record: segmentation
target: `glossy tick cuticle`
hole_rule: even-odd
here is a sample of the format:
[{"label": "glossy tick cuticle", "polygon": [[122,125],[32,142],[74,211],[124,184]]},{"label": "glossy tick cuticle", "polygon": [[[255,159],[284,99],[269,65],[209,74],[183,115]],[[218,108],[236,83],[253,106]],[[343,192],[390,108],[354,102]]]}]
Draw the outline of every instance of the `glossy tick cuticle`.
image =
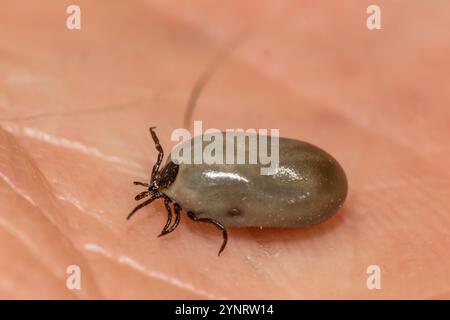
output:
[{"label": "glossy tick cuticle", "polygon": [[[150,132],[158,152],[157,161],[153,167],[149,183],[141,182],[133,183],[148,188],[136,196],[135,200],[148,199],[134,208],[126,219],[130,219],[136,211],[162,197],[167,213],[167,221],[159,236],[164,236],[174,231],[179,224],[183,208],[192,221],[212,224],[222,232],[223,241],[218,254],[220,255],[227,243],[228,237],[226,227],[305,227],[320,223],[332,216],[342,205],[347,195],[347,180],[343,169],[333,157],[316,146],[296,140],[284,138],[279,138],[279,171],[274,175],[260,175],[261,164],[242,164],[238,165],[220,164],[184,164],[169,156],[164,166],[160,169],[165,153],[152,126]],[[210,139],[199,136],[182,143],[194,145],[195,139],[200,139],[204,149]],[[248,141],[246,141],[245,149],[248,157]],[[173,214],[175,218],[172,224]]]}]

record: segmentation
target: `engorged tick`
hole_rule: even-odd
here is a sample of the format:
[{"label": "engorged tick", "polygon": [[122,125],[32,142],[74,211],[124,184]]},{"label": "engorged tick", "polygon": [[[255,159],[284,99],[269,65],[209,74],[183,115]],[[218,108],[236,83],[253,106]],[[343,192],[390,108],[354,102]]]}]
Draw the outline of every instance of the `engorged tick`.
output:
[{"label": "engorged tick", "polygon": [[[167,221],[159,236],[167,235],[176,229],[179,224],[182,207],[187,213],[188,217],[194,221],[210,223],[222,231],[223,241],[218,254],[224,250],[228,239],[226,227],[305,227],[320,223],[332,216],[342,206],[347,194],[347,179],[341,166],[330,154],[309,143],[286,138],[279,138],[279,170],[273,175],[260,175],[261,164],[193,164],[175,164],[169,156],[164,167],[160,169],[164,154],[153,126],[149,130],[159,154],[152,171],[149,183],[135,181],[134,184],[148,188],[136,196],[135,200],[150,198],[137,206],[126,218],[131,218],[135,212],[157,199],[162,198],[168,214]],[[202,139],[203,149],[207,144],[203,141],[211,141],[198,136],[182,143],[194,145],[194,139]],[[172,225],[172,204],[176,220]],[[246,158],[248,158],[249,146],[246,140]]]}]

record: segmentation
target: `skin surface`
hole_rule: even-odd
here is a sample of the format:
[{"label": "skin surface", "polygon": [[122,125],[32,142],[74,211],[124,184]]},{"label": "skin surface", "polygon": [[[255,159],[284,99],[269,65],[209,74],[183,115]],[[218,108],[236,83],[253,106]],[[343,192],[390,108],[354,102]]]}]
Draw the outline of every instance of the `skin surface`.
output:
[{"label": "skin surface", "polygon": [[[214,138],[210,135],[198,136],[178,146],[190,156],[186,158],[188,163],[183,162],[178,152],[172,152],[170,160],[179,164],[178,173],[173,183],[161,191],[180,204],[185,211],[193,211],[198,218],[212,218],[226,227],[304,227],[319,223],[331,217],[344,202],[347,192],[347,181],[343,169],[332,156],[317,147],[307,143],[291,139],[279,138],[279,169],[271,175],[261,175],[261,168],[268,166],[261,164],[259,156],[256,164],[249,164],[250,151],[258,155],[260,138],[268,143],[267,149],[271,150],[272,142],[266,136],[259,138],[255,135],[246,137],[242,132],[235,135],[245,142],[234,142],[235,158],[240,154],[245,155],[246,164],[224,164],[227,152],[227,138],[224,132]],[[202,159],[201,163],[195,164],[194,152],[196,142],[201,148],[203,157],[211,154],[211,149],[216,141],[221,141],[222,150],[220,158],[211,158],[223,164],[208,164],[208,159]],[[250,147],[250,139],[255,140],[256,149]],[[212,156],[219,155],[216,149]]]},{"label": "skin surface", "polygon": [[[72,1],[1,1],[0,5],[0,253],[0,298],[248,298],[450,298],[450,179],[449,110],[450,92],[450,45],[447,34],[450,27],[450,2],[446,0],[377,0],[382,10],[382,30],[366,29],[367,8],[374,1],[195,1],[76,1],[82,10],[82,30],[65,29],[66,9]],[[305,229],[257,228],[230,229],[228,246],[219,259],[215,253],[222,240],[213,227],[183,218],[177,232],[156,239],[168,216],[160,199],[127,222],[125,217],[136,204],[133,197],[143,189],[130,183],[135,180],[147,181],[157,155],[147,129],[157,125],[162,144],[168,151],[176,143],[169,140],[173,129],[181,127],[189,94],[200,74],[239,30],[249,24],[249,34],[219,67],[205,87],[193,115],[206,128],[279,128],[281,136],[311,142],[333,155],[345,169],[349,183],[349,196],[340,212],[322,224]],[[66,286],[68,265],[79,265],[82,275],[81,290],[69,290]],[[381,290],[367,289],[367,267],[377,265],[381,271]]]}]

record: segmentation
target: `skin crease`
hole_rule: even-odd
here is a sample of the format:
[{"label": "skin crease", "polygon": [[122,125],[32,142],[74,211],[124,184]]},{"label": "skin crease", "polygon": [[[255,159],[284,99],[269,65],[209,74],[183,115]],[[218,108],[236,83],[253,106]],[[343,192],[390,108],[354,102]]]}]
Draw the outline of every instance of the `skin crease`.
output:
[{"label": "skin crease", "polygon": [[[279,138],[279,171],[269,175],[261,175],[261,167],[268,168],[268,165],[252,164],[231,164],[208,164],[208,158],[203,158],[203,163],[195,164],[194,152],[196,143],[201,147],[203,156],[211,155],[209,151],[217,141],[222,141],[222,159],[211,158],[223,162],[227,151],[227,138],[225,132],[217,135],[198,136],[181,144],[180,148],[190,156],[185,163],[182,155],[175,150],[170,155],[169,160],[180,165],[173,183],[161,190],[186,211],[193,211],[198,218],[212,218],[226,227],[304,227],[319,223],[331,217],[342,205],[346,197],[348,187],[346,177],[342,168],[331,155],[313,145],[292,139]],[[250,160],[250,151],[259,152],[259,139],[267,140],[267,149],[271,151],[272,145],[270,138],[237,133],[238,139],[245,139],[245,143],[238,143],[236,137],[234,147],[235,155],[241,154]],[[249,139],[255,140],[256,149],[250,146]],[[217,149],[212,156],[217,155]]]},{"label": "skin crease", "polygon": [[[82,9],[82,30],[69,31],[65,27],[67,1],[18,1],[2,2],[0,13],[0,200],[0,298],[312,298],[450,298],[450,254],[450,204],[449,133],[450,67],[448,38],[450,3],[446,1],[376,1],[382,9],[382,30],[368,31],[366,24],[368,1],[293,1],[289,2],[233,1],[221,2],[145,1],[126,2],[96,1],[76,1]],[[307,141],[328,151],[345,169],[349,183],[349,196],[340,212],[324,223],[307,229],[245,228],[229,230],[229,244],[219,259],[215,252],[222,241],[215,227],[191,221],[183,214],[179,230],[165,237],[156,238],[167,219],[163,201],[153,203],[127,222],[125,217],[136,204],[132,197],[142,190],[130,181],[147,179],[157,155],[147,129],[157,125],[161,144],[169,151],[171,131],[181,126],[190,90],[206,65],[244,24],[252,26],[248,36],[217,69],[198,101],[194,119],[203,121],[203,128],[279,128],[281,136]],[[82,269],[82,290],[66,289],[67,267],[74,264]],[[366,270],[372,264],[381,269],[381,290],[368,290]]]}]

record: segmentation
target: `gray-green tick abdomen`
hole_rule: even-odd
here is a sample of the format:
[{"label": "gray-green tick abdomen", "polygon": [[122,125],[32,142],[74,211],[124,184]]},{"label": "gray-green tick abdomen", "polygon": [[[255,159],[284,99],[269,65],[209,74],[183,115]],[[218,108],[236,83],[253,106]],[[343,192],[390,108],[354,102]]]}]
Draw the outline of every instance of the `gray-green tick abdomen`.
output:
[{"label": "gray-green tick abdomen", "polygon": [[[207,217],[217,220],[226,227],[304,227],[319,223],[330,217],[342,206],[347,194],[347,181],[344,171],[337,161],[328,153],[313,145],[300,141],[284,138],[279,138],[279,166],[273,175],[262,175],[260,161],[256,164],[190,164],[180,163],[178,173],[173,183],[162,191],[188,211],[192,211],[199,217]],[[247,140],[245,144],[246,159],[249,159],[249,144]],[[203,150],[209,142],[203,142],[202,146]],[[184,143],[193,145],[193,139]],[[225,144],[223,151],[225,155]]]}]

